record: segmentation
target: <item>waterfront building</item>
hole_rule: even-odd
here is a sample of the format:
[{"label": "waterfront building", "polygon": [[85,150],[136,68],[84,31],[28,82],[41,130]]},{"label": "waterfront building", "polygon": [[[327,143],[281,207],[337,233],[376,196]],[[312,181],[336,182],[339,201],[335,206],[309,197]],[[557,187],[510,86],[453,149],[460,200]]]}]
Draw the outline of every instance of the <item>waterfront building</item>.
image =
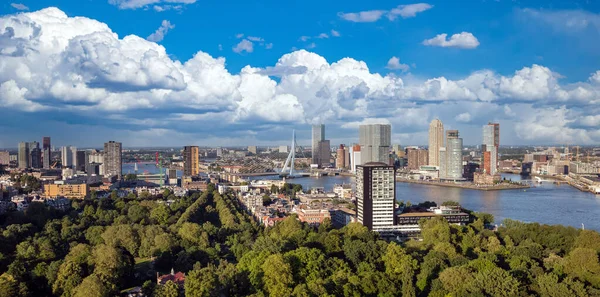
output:
[{"label": "waterfront building", "polygon": [[248,146],[248,152],[249,152],[255,155],[258,153],[257,146]]},{"label": "waterfront building", "polygon": [[389,163],[389,154],[391,143],[391,125],[383,124],[373,124],[369,125],[359,125],[359,143],[361,147],[361,160],[362,164],[373,162]]},{"label": "waterfront building", "polygon": [[402,148],[400,144],[396,144],[392,146],[392,152],[394,152],[398,158],[403,158],[405,156],[405,152]]},{"label": "waterfront building", "polygon": [[24,169],[28,168],[30,164],[29,163],[30,152],[29,147],[29,143],[24,142],[20,142],[18,146],[18,168],[23,169]]},{"label": "waterfront building", "polygon": [[185,146],[183,151],[184,167],[184,176],[195,176],[199,174],[199,146]]},{"label": "waterfront building", "polygon": [[331,150],[330,141],[328,140],[321,140],[323,141],[319,141],[318,148],[318,163],[319,167],[329,167],[331,164]]},{"label": "waterfront building", "polygon": [[342,144],[339,145],[341,146],[337,149],[336,156],[336,168],[345,168],[346,166],[346,156],[345,152],[346,150],[344,145]]},{"label": "waterfront building", "polygon": [[49,137],[43,137],[42,144],[42,150],[43,158],[42,156],[43,168],[46,169],[50,169],[51,161],[51,138]]},{"label": "waterfront building", "polygon": [[428,150],[422,149],[416,149],[410,148],[412,149],[408,149],[408,169],[413,170],[417,170],[422,166],[428,165],[429,163],[429,159],[428,161],[429,154]]},{"label": "waterfront building", "polygon": [[0,154],[0,165],[9,165],[10,163],[10,153],[7,151],[1,151]]},{"label": "waterfront building", "polygon": [[[483,126],[483,142],[482,146],[484,169],[486,174],[494,175],[497,173],[498,155],[500,137],[499,124],[497,123],[490,123]],[[486,152],[490,152],[487,155]]]},{"label": "waterfront building", "polygon": [[319,147],[319,142],[324,141],[325,139],[325,127],[322,123],[318,125],[313,125],[312,128],[312,162],[311,164],[321,164],[321,162],[319,152],[320,152]]},{"label": "waterfront building", "polygon": [[89,188],[87,184],[83,183],[81,184],[48,184],[44,185],[44,193],[45,197],[53,198],[54,197],[64,197],[72,199],[84,199],[89,193]]},{"label": "waterfront building", "polygon": [[354,173],[356,172],[356,168],[358,164],[361,164],[361,156],[360,145],[355,145],[357,144],[353,145],[350,152],[351,156],[351,161],[350,161],[352,168],[352,172]]},{"label": "waterfront building", "polygon": [[432,166],[440,166],[439,153],[439,149],[444,146],[444,130],[443,123],[439,119],[435,119],[431,121],[429,128],[429,145],[428,149],[429,157],[428,163]]},{"label": "waterfront building", "polygon": [[348,146],[344,146],[344,166],[345,168],[349,168],[350,166],[350,148]]},{"label": "waterfront building", "polygon": [[463,175],[462,153],[463,145],[463,140],[459,136],[458,130],[448,130],[446,133],[446,147],[441,147],[439,151],[440,153],[440,165],[439,178],[446,180],[464,180]]},{"label": "waterfront building", "polygon": [[105,175],[116,176],[120,179],[122,176],[122,143],[113,141],[108,141],[110,142],[104,143],[104,171]]},{"label": "waterfront building", "polygon": [[394,226],[395,196],[395,171],[394,167],[380,162],[371,162],[357,166],[356,179],[355,177],[356,187],[357,221],[369,229],[375,231],[384,230]]}]

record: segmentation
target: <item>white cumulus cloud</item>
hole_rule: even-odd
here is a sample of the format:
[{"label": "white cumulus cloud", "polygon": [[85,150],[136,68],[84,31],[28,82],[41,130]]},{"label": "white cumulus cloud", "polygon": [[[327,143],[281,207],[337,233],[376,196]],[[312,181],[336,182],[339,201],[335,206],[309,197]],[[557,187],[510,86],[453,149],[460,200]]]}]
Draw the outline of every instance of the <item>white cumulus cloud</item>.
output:
[{"label": "white cumulus cloud", "polygon": [[146,38],[147,40],[155,42],[159,42],[163,40],[165,36],[171,29],[175,28],[175,25],[171,24],[169,20],[163,20],[160,27],[153,33]]},{"label": "white cumulus cloud", "polygon": [[198,0],[108,0],[108,3],[119,7],[119,9],[136,9],[146,7],[153,5],[158,5],[166,3],[173,4],[193,4]]},{"label": "white cumulus cloud", "polygon": [[455,119],[458,122],[465,123],[469,123],[471,120],[471,114],[467,112],[465,112],[456,116]]},{"label": "white cumulus cloud", "polygon": [[246,39],[242,39],[234,48],[233,46],[233,51],[236,53],[240,53],[244,51],[248,53],[252,53],[254,51],[254,47],[252,42]]},{"label": "white cumulus cloud", "polygon": [[386,68],[392,70],[401,70],[404,72],[409,70],[410,68],[410,66],[409,65],[400,63],[400,59],[394,56],[393,57],[389,59],[387,63]]},{"label": "white cumulus cloud", "polygon": [[384,15],[386,11],[384,10],[373,10],[369,11],[363,11],[355,13],[342,13],[342,12],[338,14],[339,17],[347,21],[356,22],[375,22],[377,21]]},{"label": "white cumulus cloud", "polygon": [[388,14],[388,19],[393,20],[399,16],[403,18],[408,18],[415,17],[417,13],[423,12],[434,7],[430,4],[424,3],[418,3],[416,4],[404,5],[400,5],[396,8],[392,9]]},{"label": "white cumulus cloud", "polygon": [[453,34],[448,40],[447,37],[448,35],[446,33],[440,34],[433,38],[423,41],[423,44],[428,46],[451,47],[461,48],[466,49],[473,49],[479,46],[480,44],[478,40],[472,33],[468,32],[460,32],[462,33]]},{"label": "white cumulus cloud", "polygon": [[21,3],[11,3],[10,5],[14,8],[18,10],[24,11],[29,10],[29,7]]}]

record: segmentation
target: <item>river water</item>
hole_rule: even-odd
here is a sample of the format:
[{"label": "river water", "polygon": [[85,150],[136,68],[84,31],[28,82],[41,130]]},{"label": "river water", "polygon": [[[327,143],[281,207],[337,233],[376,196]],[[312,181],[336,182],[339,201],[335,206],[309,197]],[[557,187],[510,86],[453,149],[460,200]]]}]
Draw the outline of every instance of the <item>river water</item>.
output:
[{"label": "river water", "polygon": [[[416,204],[426,201],[433,201],[439,204],[448,200],[458,201],[465,209],[493,214],[497,224],[508,218],[528,222],[538,222],[544,224],[559,224],[581,228],[583,223],[585,228],[600,231],[600,196],[586,192],[582,192],[567,185],[556,185],[549,181],[545,181],[541,184],[535,184],[534,188],[523,190],[481,191],[466,189],[404,183],[396,183],[396,199],[410,202]],[[305,190],[314,187],[321,187],[330,192],[335,184],[351,183],[353,178],[342,176],[313,178],[309,177],[292,179],[288,182],[301,184]],[[521,181],[521,176],[507,174],[503,176],[514,181]]]}]

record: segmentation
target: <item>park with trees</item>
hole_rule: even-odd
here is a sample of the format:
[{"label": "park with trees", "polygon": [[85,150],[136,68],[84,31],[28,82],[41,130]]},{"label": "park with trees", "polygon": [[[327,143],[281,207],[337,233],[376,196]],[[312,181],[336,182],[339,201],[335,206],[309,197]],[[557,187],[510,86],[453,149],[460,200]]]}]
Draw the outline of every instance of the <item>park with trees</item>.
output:
[{"label": "park with trees", "polygon": [[[1,216],[0,245],[0,296],[45,296],[86,297],[117,296],[126,289],[140,285],[147,296],[167,297],[188,296],[507,296],[600,296],[600,235],[595,231],[506,220],[496,231],[485,227],[494,219],[489,215],[474,213],[472,222],[466,226],[450,225],[442,218],[421,221],[422,232],[419,239],[399,243],[386,241],[356,222],[337,230],[327,221],[316,228],[301,223],[293,215],[271,228],[263,228],[246,212],[233,194],[219,194],[211,184],[207,191],[178,198],[168,191],[158,196],[133,196],[73,201],[70,211],[56,211],[40,203],[32,203],[25,212],[11,212]],[[185,284],[183,289],[172,282],[156,285],[156,273],[167,274],[172,270],[185,273]],[[294,195],[293,186],[278,191]]]}]

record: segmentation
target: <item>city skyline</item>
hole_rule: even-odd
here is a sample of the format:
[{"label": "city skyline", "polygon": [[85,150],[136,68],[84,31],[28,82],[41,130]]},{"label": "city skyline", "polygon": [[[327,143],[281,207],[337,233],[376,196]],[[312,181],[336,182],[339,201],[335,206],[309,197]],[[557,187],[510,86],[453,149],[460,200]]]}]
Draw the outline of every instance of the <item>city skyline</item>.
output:
[{"label": "city skyline", "polygon": [[[354,142],[357,125],[374,123],[391,124],[394,128],[392,143],[426,144],[428,123],[438,117],[448,129],[460,130],[466,144],[480,144],[480,127],[490,121],[503,126],[502,144],[594,144],[600,142],[597,100],[600,90],[597,21],[600,9],[597,3],[576,3],[560,1],[542,1],[523,4],[506,1],[470,1],[469,6],[480,13],[465,16],[451,3],[444,1],[425,3],[318,3],[310,1],[296,9],[312,11],[283,19],[287,32],[269,25],[276,16],[250,22],[240,22],[232,26],[216,26],[228,17],[215,19],[215,11],[196,1],[176,11],[149,6],[132,9],[102,1],[83,6],[67,1],[54,1],[55,8],[44,7],[42,2],[25,1],[17,6],[0,4],[0,30],[6,50],[3,60],[8,65],[0,70],[0,104],[8,111],[0,122],[0,147],[15,147],[19,138],[34,140],[51,134],[55,144],[84,147],[100,145],[95,138],[115,139],[132,147],[151,146],[160,141],[176,146],[193,145],[227,146],[236,145],[274,145],[286,142],[292,129],[298,128],[299,140],[307,139],[311,124],[326,123],[332,145]],[[246,7],[260,16],[281,5],[272,2],[262,9]],[[369,11],[380,11],[380,15],[371,19],[361,19]],[[210,24],[216,31],[195,30]],[[129,62],[131,72],[117,66]],[[133,28],[127,19],[139,20]],[[114,55],[106,55],[102,48],[108,48]],[[83,56],[87,50],[96,54]]]}]

